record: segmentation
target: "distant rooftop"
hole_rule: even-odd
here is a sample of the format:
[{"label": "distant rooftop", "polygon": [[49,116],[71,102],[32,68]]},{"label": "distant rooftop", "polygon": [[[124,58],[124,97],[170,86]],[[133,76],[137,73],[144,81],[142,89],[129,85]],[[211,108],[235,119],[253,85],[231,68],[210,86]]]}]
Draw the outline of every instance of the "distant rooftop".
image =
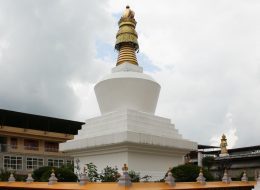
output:
[{"label": "distant rooftop", "polygon": [[19,112],[1,109],[0,110],[0,126],[6,126],[22,128],[26,129],[30,129],[46,131],[53,132],[68,134],[76,135],[77,134],[79,129],[81,129],[82,125],[86,123],[82,122],[81,122],[69,120],[50,117]]},{"label": "distant rooftop", "polygon": [[[252,154],[253,158],[254,157],[258,155],[259,157],[260,153],[260,145],[257,145],[255,146],[242,147],[238,148],[228,149],[228,153],[230,154],[230,158],[231,158],[235,157],[234,158],[238,156],[238,157],[244,155],[244,154],[247,155]],[[204,151],[203,154],[213,154],[217,155],[220,154],[220,150],[214,150],[212,151]]]},{"label": "distant rooftop", "polygon": [[217,146],[205,145],[200,145],[199,143],[198,148],[199,149],[208,149],[219,148],[221,148]]}]

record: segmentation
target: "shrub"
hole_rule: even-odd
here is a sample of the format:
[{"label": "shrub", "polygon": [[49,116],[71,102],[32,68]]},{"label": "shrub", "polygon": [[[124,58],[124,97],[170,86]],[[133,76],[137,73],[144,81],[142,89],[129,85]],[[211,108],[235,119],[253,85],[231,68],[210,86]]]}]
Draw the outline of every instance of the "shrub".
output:
[{"label": "shrub", "polygon": [[41,177],[42,177],[45,172],[46,174],[46,171],[51,171],[53,167],[48,166],[44,166],[42,167],[41,167],[33,171],[32,177],[33,177],[35,181],[41,181]]},{"label": "shrub", "polygon": [[136,171],[130,170],[128,173],[131,178],[131,181],[134,182],[140,182],[140,174],[135,172]]},{"label": "shrub", "polygon": [[[86,164],[86,172],[88,176],[90,181],[93,182],[99,181],[106,182],[114,182],[118,180],[118,177],[120,177],[120,175],[118,171],[118,168],[113,168],[108,166],[105,168],[103,170],[101,174],[99,174],[97,170],[97,166],[91,162],[91,163]],[[140,180],[140,174],[135,172],[135,171],[132,170],[128,172],[132,182],[139,182]]]},{"label": "shrub", "polygon": [[14,176],[17,182],[18,181],[26,181],[26,180],[28,176],[29,175],[15,174]]},{"label": "shrub", "polygon": [[48,182],[49,179],[51,175],[52,171],[52,169],[54,169],[55,175],[57,178],[57,169],[56,168],[50,168],[50,169],[45,171],[40,178],[41,179],[38,181],[44,182]]},{"label": "shrub", "polygon": [[0,172],[0,181],[8,181],[8,179],[10,176],[11,172],[5,169],[1,169]]},{"label": "shrub", "polygon": [[56,168],[48,166],[44,166],[44,167],[39,168],[34,171],[33,173],[33,177],[35,181],[39,181],[46,182],[48,181],[51,175],[52,171],[52,169],[54,169],[56,177],[57,177],[58,181],[63,182],[73,182],[77,181],[77,177],[73,172],[70,167],[68,167],[64,166],[60,168]]},{"label": "shrub", "polygon": [[207,157],[203,157],[202,162],[203,167],[207,167],[207,168],[209,171],[212,166],[213,166],[215,158],[212,156],[205,156]]},{"label": "shrub", "polygon": [[[198,177],[200,169],[198,166],[190,164],[186,164],[184,165],[180,165],[176,167],[172,168],[172,170],[171,171],[174,177],[177,182],[191,182],[196,181],[197,176]],[[214,179],[213,177],[208,171],[204,170],[203,171],[204,177],[205,177],[207,181],[212,181]]]},{"label": "shrub", "polygon": [[58,168],[57,171],[56,177],[57,177],[59,182],[76,182],[78,178],[73,172],[73,171],[70,170],[72,169],[65,167],[60,167],[62,168]]},{"label": "shrub", "polygon": [[74,171],[74,165],[72,164],[68,164],[66,165],[62,165],[61,169],[62,168],[66,168],[72,171],[73,173]]},{"label": "shrub", "polygon": [[[10,176],[11,172],[5,169],[0,169],[0,181],[8,181],[8,180]],[[14,178],[15,176],[16,181],[25,181],[27,177],[27,175],[19,175],[14,172],[13,171]]]},{"label": "shrub", "polygon": [[116,168],[113,168],[108,166],[105,168],[104,169],[100,175],[100,180],[103,182],[116,182],[118,178],[121,175],[118,172],[118,168],[114,167]]},{"label": "shrub", "polygon": [[89,179],[91,182],[95,182],[99,180],[100,180],[99,175],[97,171],[97,166],[95,165],[91,162],[92,163],[86,164],[87,168],[87,174],[89,178]]}]

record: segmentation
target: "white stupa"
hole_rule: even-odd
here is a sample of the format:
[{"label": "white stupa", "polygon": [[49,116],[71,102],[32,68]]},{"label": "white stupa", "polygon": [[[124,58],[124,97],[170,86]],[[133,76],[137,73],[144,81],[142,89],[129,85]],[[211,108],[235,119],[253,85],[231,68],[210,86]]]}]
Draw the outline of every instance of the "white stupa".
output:
[{"label": "white stupa", "polygon": [[86,164],[92,162],[101,170],[107,166],[117,167],[120,168],[126,163],[130,170],[140,172],[141,176],[148,175],[152,176],[153,180],[162,179],[169,168],[184,163],[184,155],[197,148],[197,143],[182,138],[178,131],[169,119],[160,117],[154,115],[160,91],[160,85],[152,78],[148,75],[143,73],[143,69],[138,64],[135,53],[139,48],[137,40],[137,34],[135,30],[136,22],[134,18],[134,12],[127,6],[125,11],[119,22],[119,29],[115,48],[119,51],[117,66],[113,68],[111,73],[96,84],[95,91],[101,114],[101,116],[86,120],[86,124],[82,128],[74,139],[60,145],[60,150],[80,160],[81,168]]}]

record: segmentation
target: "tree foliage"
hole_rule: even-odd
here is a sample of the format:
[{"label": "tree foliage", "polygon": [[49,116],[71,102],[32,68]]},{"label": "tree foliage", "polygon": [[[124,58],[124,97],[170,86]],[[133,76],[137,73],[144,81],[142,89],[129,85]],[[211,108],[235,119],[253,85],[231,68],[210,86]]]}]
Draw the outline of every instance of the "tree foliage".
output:
[{"label": "tree foliage", "polygon": [[[0,181],[8,181],[8,180],[10,176],[11,172],[6,169],[2,169],[1,167],[0,172]],[[16,181],[25,181],[27,177],[27,175],[23,175],[19,174],[21,175],[15,173],[14,171],[13,174],[15,178]]]},{"label": "tree foliage", "polygon": [[93,182],[99,181],[100,179],[97,169],[97,166],[95,165],[91,162],[91,163],[86,164],[87,168],[87,171],[86,171],[90,181]]},{"label": "tree foliage", "polygon": [[114,167],[116,168],[113,168],[108,166],[104,168],[100,175],[100,180],[103,182],[116,182],[118,178],[120,175],[118,171],[118,168]]},{"label": "tree foliage", "polygon": [[48,166],[43,166],[45,167],[41,167],[35,170],[34,169],[33,176],[34,180],[37,181],[47,182],[49,179],[52,172],[52,169],[54,169],[55,173],[56,178],[57,176],[58,181],[63,182],[73,182],[77,181],[77,177],[73,172],[71,169],[71,167],[68,167],[64,166],[60,168],[56,168]]},{"label": "tree foliage", "polygon": [[202,162],[203,167],[207,167],[207,168],[209,171],[212,166],[213,166],[215,158],[212,156],[205,156],[207,157],[203,157]]},{"label": "tree foliage", "polygon": [[[48,166],[44,166],[35,170],[33,173],[33,178],[37,181],[47,182],[49,179],[53,168],[55,172],[55,175],[60,182],[70,182],[77,181],[78,179],[77,175],[73,173],[73,166],[63,166],[60,168],[56,168]],[[101,181],[102,182],[116,182],[120,176],[119,172],[117,167],[110,167],[108,166],[103,169],[101,173],[98,172],[97,167],[97,166],[92,163],[88,163],[84,169],[88,176],[90,181],[93,182]],[[150,176],[146,177],[140,178],[140,174],[132,170],[128,172],[132,182],[139,182],[141,179],[147,181],[150,179]],[[78,175],[79,176],[83,173],[81,173],[83,170],[77,163],[78,167],[74,167],[75,171]]]},{"label": "tree foliage", "polygon": [[1,167],[0,172],[0,181],[8,181],[8,179],[10,176],[11,172],[5,169],[2,169]]},{"label": "tree foliage", "polygon": [[[185,165],[180,165],[176,167],[172,168],[172,170],[171,171],[174,177],[177,182],[192,182],[196,181],[197,176],[198,177],[200,169],[197,165],[189,164],[183,164]],[[212,181],[214,179],[213,177],[208,171],[204,170],[203,171],[204,177],[205,177],[207,181]]]},{"label": "tree foliage", "polygon": [[32,177],[33,177],[35,181],[41,181],[41,178],[43,174],[47,171],[51,171],[52,169],[52,167],[48,166],[45,166],[41,167],[33,171]]},{"label": "tree foliage", "polygon": [[56,177],[58,178],[58,181],[63,182],[76,182],[78,178],[70,168],[66,167],[60,167],[62,168],[58,168],[57,171]]},{"label": "tree foliage", "polygon": [[131,169],[128,173],[130,177],[132,182],[140,182],[140,173],[138,173],[132,170]]}]

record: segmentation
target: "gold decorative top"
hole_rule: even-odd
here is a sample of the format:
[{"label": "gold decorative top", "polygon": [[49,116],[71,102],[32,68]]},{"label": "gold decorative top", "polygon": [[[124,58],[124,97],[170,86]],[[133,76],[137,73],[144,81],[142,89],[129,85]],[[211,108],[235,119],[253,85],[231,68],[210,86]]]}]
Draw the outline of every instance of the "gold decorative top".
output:
[{"label": "gold decorative top", "polygon": [[227,154],[228,153],[227,150],[227,144],[228,146],[227,141],[225,134],[223,134],[222,137],[220,145],[221,150],[221,154]]},{"label": "gold decorative top", "polygon": [[122,171],[126,171],[124,172],[128,171],[128,169],[127,164],[124,164],[123,168],[122,166]]},{"label": "gold decorative top", "polygon": [[128,6],[127,4],[126,9],[123,14],[122,18],[132,18],[133,19],[135,14],[134,11],[131,10],[129,4]]},{"label": "gold decorative top", "polygon": [[136,22],[134,16],[135,15],[134,11],[131,10],[129,6],[126,6],[126,9],[123,14],[118,23],[119,27],[119,29],[116,36],[116,40],[115,49],[119,51],[119,57],[118,55],[117,65],[121,64],[125,62],[131,63],[137,65],[138,65],[136,57],[135,52],[139,50],[138,40],[137,42],[138,36],[136,30],[135,32]]}]

